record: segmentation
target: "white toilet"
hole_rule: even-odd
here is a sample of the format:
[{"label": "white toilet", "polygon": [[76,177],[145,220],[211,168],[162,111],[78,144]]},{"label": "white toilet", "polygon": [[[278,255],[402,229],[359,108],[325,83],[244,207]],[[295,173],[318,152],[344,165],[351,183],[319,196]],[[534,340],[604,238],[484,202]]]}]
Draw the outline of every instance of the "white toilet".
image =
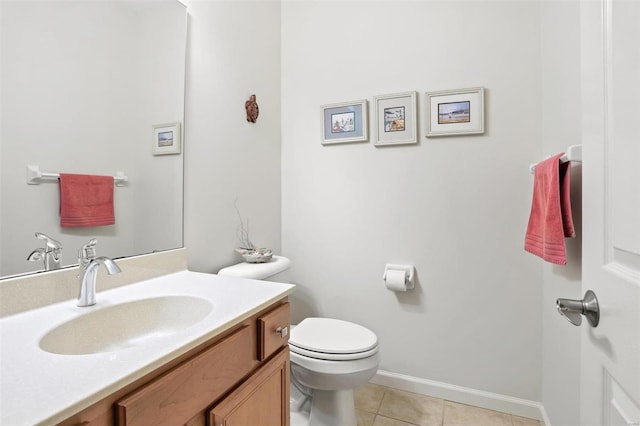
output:
[{"label": "white toilet", "polygon": [[[301,402],[292,405],[292,426],[294,411],[303,410],[305,405],[304,394],[310,395],[309,426],[357,426],[354,403],[353,390],[369,381],[376,373],[379,363],[377,336],[365,327],[347,321],[325,318],[307,318],[291,328],[289,343],[291,362],[291,372],[292,392],[301,396]],[[270,262],[259,264],[240,263],[220,270],[217,275],[231,276],[289,283],[288,271],[291,263],[289,259],[281,256],[274,256]]]}]

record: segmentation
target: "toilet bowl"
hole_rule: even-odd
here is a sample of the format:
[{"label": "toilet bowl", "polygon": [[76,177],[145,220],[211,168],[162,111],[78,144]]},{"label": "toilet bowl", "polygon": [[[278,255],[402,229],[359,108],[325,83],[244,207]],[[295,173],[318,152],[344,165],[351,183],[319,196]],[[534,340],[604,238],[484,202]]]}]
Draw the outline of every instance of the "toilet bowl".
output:
[{"label": "toilet bowl", "polygon": [[357,324],[341,320],[325,318],[306,318],[292,329],[289,342],[291,361],[291,380],[311,390],[311,404],[309,422],[310,426],[328,426],[335,425],[356,426],[357,422],[354,404],[353,390],[369,381],[376,373],[379,363],[377,337],[373,332]]},{"label": "toilet bowl", "polygon": [[[377,372],[379,360],[377,337],[373,332],[362,326],[351,322],[335,319],[314,317],[305,319],[296,326],[292,326],[289,339],[291,374],[291,383],[310,398],[309,426],[357,426],[354,402],[354,389],[368,382]],[[230,266],[219,271],[218,275],[231,276],[284,282],[288,282],[287,272],[290,265],[289,259],[275,255],[271,262],[260,264],[250,264],[246,263]],[[299,409],[304,405],[304,399],[301,404],[292,405],[292,410]]]}]

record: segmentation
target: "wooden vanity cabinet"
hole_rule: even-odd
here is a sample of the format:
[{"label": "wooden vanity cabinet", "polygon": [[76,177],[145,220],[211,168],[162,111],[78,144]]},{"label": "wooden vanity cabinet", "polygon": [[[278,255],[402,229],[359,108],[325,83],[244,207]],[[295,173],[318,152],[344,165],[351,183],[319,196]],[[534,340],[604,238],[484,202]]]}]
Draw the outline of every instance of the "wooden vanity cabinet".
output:
[{"label": "wooden vanity cabinet", "polygon": [[289,426],[289,352],[288,347],[289,305],[285,298],[237,325],[230,330],[193,350],[59,424],[59,426],[81,425],[102,426],[174,426],[178,425],[195,426],[225,425],[230,426]]}]

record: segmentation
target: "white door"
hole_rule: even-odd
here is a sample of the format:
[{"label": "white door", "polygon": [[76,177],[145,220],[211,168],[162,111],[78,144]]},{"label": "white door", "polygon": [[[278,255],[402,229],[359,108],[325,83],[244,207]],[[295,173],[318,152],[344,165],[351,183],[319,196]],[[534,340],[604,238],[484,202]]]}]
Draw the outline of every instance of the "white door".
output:
[{"label": "white door", "polygon": [[581,424],[586,425],[640,425],[640,0],[583,0],[581,4],[582,69],[583,187],[583,292],[590,288],[597,295],[600,306],[600,323],[595,329],[583,321],[581,341]]}]

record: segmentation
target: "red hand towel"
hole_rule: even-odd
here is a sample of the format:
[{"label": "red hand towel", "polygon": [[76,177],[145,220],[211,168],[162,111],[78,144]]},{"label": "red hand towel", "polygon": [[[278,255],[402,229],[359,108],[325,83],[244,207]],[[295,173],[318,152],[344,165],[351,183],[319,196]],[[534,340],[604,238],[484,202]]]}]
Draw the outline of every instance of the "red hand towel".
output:
[{"label": "red hand towel", "polygon": [[546,261],[556,264],[566,265],[566,254],[565,237],[575,237],[575,232],[572,217],[570,199],[570,162],[561,163],[560,158],[563,154],[561,153],[539,163],[535,168],[532,207],[525,239],[525,250],[540,257]]},{"label": "red hand towel", "polygon": [[113,195],[114,189],[114,178],[110,176],[102,176],[71,174],[64,174],[60,173],[60,211],[62,227],[85,227],[111,225],[115,223]]}]

